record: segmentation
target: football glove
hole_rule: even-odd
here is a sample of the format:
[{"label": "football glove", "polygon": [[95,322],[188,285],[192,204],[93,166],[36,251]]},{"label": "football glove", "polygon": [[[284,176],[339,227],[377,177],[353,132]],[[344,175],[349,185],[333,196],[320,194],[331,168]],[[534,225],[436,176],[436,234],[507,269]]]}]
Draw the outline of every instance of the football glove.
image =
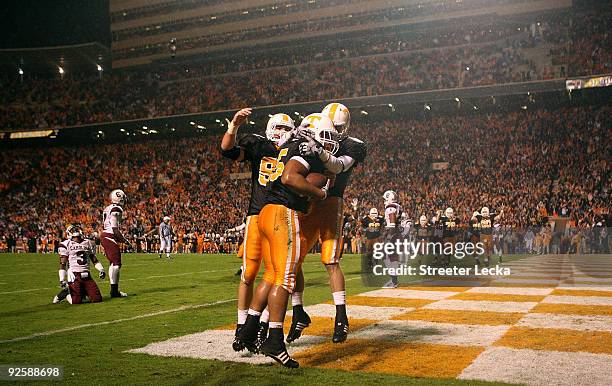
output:
[{"label": "football glove", "polygon": [[68,283],[64,280],[63,280],[61,281],[60,282],[60,288],[64,289],[68,287]]},{"label": "football glove", "polygon": [[106,272],[104,271],[100,271],[99,274],[99,278],[101,279],[105,279],[106,275]]},{"label": "football glove", "polygon": [[305,142],[302,142],[299,146],[300,155],[305,156],[320,155],[324,150],[322,145],[317,141],[311,138],[307,138]]}]

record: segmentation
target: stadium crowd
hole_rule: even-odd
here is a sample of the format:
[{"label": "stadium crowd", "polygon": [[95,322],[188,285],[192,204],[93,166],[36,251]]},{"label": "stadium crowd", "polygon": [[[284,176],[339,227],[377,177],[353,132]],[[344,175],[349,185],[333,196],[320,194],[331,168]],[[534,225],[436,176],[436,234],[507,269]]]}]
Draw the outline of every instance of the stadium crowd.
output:
[{"label": "stadium crowd", "polygon": [[[421,215],[434,216],[437,210],[452,206],[461,222],[467,223],[473,211],[485,205],[504,212],[503,227],[527,229],[548,216],[570,217],[572,226],[586,229],[604,221],[610,213],[610,167],[607,155],[611,145],[609,133],[612,108],[606,106],[595,108],[565,108],[553,110],[520,111],[507,114],[432,117],[421,119],[389,118],[351,125],[351,134],[368,142],[369,154],[365,164],[357,168],[347,194],[347,202],[357,199],[360,216],[372,207],[381,208],[383,191],[394,188],[400,195],[400,202],[410,217],[416,220]],[[68,223],[80,222],[91,235],[100,229],[101,212],[110,190],[121,187],[128,195],[125,226],[130,238],[141,241],[139,249],[154,251],[156,227],[164,215],[171,215],[181,251],[230,251],[236,248],[237,235],[225,231],[242,223],[249,195],[248,181],[229,174],[247,171],[244,165],[232,165],[219,155],[219,136],[208,136],[170,140],[153,140],[137,143],[9,150],[0,153],[0,160],[5,167],[0,171],[0,237],[3,246],[15,246],[15,240],[51,251]],[[354,239],[353,251],[363,236],[359,225],[348,226],[347,240]],[[431,169],[434,163],[449,163],[440,170]]]},{"label": "stadium crowd", "polygon": [[[252,106],[424,90],[475,86],[558,77],[554,64],[561,65],[561,75],[596,74],[610,72],[611,51],[607,31],[611,13],[562,15],[543,22],[535,29],[516,26],[521,23],[494,24],[488,19],[426,31],[410,30],[395,33],[382,29],[379,34],[357,34],[338,41],[313,39],[307,46],[283,47],[281,56],[273,49],[243,53],[224,53],[185,65],[167,65],[137,70],[117,71],[103,76],[68,73],[61,80],[25,76],[23,80],[5,74],[0,81],[0,126],[14,129],[58,127],[225,109],[234,109],[246,104]],[[525,48],[550,45],[551,66],[537,65],[526,53]]]}]

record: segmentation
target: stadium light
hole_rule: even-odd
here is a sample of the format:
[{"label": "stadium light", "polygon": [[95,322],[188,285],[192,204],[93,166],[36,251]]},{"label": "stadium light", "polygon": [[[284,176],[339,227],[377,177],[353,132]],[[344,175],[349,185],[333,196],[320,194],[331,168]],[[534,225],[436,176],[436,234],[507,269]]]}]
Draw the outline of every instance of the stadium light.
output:
[{"label": "stadium light", "polygon": [[431,107],[427,104],[425,104],[424,106],[424,110],[425,109],[429,111],[431,110]]},{"label": "stadium light", "polygon": [[214,120],[218,123],[222,122],[218,119]]},{"label": "stadium light", "polygon": [[368,115],[368,112],[364,110],[361,110],[361,114],[364,115]]},{"label": "stadium light", "polygon": [[473,107],[474,110],[478,110],[478,108],[475,104]]},{"label": "stadium light", "polygon": [[58,66],[58,70],[59,74],[63,75],[65,73],[64,69],[60,66]]},{"label": "stadium light", "polygon": [[125,132],[125,129],[121,128],[120,130],[121,132]]},{"label": "stadium light", "polygon": [[143,125],[143,127],[142,125],[143,130],[147,130],[148,128],[148,127]]},{"label": "stadium light", "polygon": [[24,72],[20,67],[18,71],[19,75],[23,76]]},{"label": "stadium light", "polygon": [[97,70],[101,72],[102,70],[103,72],[103,69],[101,65],[97,64]]},{"label": "stadium light", "polygon": [[195,125],[195,122],[191,121],[189,122],[191,126],[192,124],[192,126]]},{"label": "stadium light", "polygon": [[253,121],[249,121],[249,124],[253,125],[256,123]]},{"label": "stadium light", "polygon": [[457,102],[460,102],[460,99],[457,97],[456,97],[453,99]]},{"label": "stadium light", "polygon": [[205,129],[205,127],[201,125],[200,125],[195,126],[199,129]]}]

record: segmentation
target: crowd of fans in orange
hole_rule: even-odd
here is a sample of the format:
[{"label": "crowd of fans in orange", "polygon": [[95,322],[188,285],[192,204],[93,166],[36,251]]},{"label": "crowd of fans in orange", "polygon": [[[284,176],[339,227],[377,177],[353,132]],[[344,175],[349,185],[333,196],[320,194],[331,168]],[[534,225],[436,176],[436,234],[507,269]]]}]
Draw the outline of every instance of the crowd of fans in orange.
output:
[{"label": "crowd of fans in orange", "polygon": [[[612,143],[609,135],[612,108],[605,106],[526,111],[493,115],[443,116],[416,119],[394,118],[390,114],[386,120],[362,120],[351,125],[351,134],[368,143],[368,156],[365,163],[357,168],[345,197],[348,202],[357,199],[360,216],[375,206],[382,212],[382,193],[389,188],[397,191],[407,214],[416,221],[423,214],[431,218],[437,210],[453,207],[460,221],[467,224],[473,211],[485,206],[504,213],[501,223],[505,227],[526,229],[548,215],[570,217],[572,226],[588,228],[605,221],[610,212],[610,165],[607,156]],[[244,165],[232,165],[220,156],[219,145],[220,136],[208,135],[203,137],[168,140],[153,140],[137,143],[72,146],[7,150],[1,153],[0,188],[0,239],[4,245],[25,238],[51,249],[69,223],[80,222],[90,235],[99,230],[102,210],[111,189],[122,188],[128,196],[125,212],[124,230],[134,241],[141,240],[142,249],[155,250],[153,235],[163,215],[170,215],[182,251],[228,251],[236,247],[236,234],[227,234],[227,230],[243,222],[249,197],[248,180],[231,178],[230,173],[249,170]],[[349,226],[348,238],[361,238],[360,226]],[[432,169],[433,162],[448,162],[448,168],[441,170]]]}]

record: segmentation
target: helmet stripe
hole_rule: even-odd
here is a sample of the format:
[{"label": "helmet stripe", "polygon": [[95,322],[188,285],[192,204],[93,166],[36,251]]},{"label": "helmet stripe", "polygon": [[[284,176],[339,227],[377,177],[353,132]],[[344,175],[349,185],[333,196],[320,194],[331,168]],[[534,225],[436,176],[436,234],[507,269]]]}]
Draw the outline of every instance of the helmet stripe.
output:
[{"label": "helmet stripe", "polygon": [[329,118],[334,122],[335,115],[337,108],[338,110],[339,105],[338,103],[332,103],[330,107]]}]

